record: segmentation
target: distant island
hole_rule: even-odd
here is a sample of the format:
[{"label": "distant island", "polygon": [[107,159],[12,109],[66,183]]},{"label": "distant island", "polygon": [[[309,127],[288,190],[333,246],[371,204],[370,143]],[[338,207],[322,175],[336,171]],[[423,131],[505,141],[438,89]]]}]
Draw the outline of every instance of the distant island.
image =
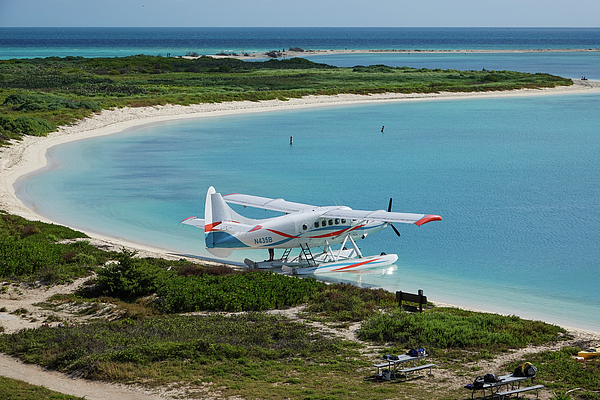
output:
[{"label": "distant island", "polygon": [[449,49],[445,50],[441,49],[343,49],[332,50],[316,49],[304,49],[297,47],[292,47],[288,49],[276,50],[265,52],[245,52],[240,54],[234,52],[213,54],[212,57],[231,57],[242,60],[246,60],[270,58],[286,58],[338,54],[344,54],[395,53],[406,54],[417,53],[421,54],[426,53],[436,54],[451,53],[456,54],[465,53],[483,53],[487,54],[496,53],[550,53],[557,52],[561,53],[570,52],[599,52],[600,48],[579,48],[557,49],[459,49]]},{"label": "distant island", "polygon": [[[521,89],[539,89],[573,85],[572,80],[543,73],[534,74],[509,71],[469,71],[398,67],[375,65],[344,68],[313,62],[303,58],[276,59],[249,62],[229,57],[190,56],[186,57],[166,57],[139,55],[119,58],[52,57],[41,59],[13,59],[0,61],[0,140],[5,143],[24,134],[43,136],[60,126],[70,124],[102,110],[118,107],[134,107],[164,105],[182,105],[244,101],[284,100],[312,96],[349,94],[366,95],[389,93],[412,94],[491,92]],[[294,53],[303,53],[302,49],[294,49]]]}]

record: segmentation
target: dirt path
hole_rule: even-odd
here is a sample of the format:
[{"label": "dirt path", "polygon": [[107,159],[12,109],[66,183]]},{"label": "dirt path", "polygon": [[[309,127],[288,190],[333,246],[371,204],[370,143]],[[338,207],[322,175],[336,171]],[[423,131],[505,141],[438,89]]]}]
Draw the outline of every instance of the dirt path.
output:
[{"label": "dirt path", "polygon": [[81,379],[71,378],[64,374],[52,371],[48,371],[36,365],[26,364],[10,356],[0,353],[0,375],[23,381],[35,385],[42,386],[60,393],[83,397],[87,400],[113,400],[117,399],[138,400],[153,400],[167,398],[162,396],[146,393],[140,389],[134,389],[127,387],[106,383],[89,381]]},{"label": "dirt path", "polygon": [[[16,358],[0,353],[0,375],[23,381],[62,393],[86,398],[88,400],[110,400],[119,399],[144,400],[157,399],[165,397],[152,394],[139,388],[73,378],[58,372],[46,370],[36,365],[30,364],[25,364]],[[0,297],[0,308],[7,310],[0,313],[0,324],[6,333],[11,333],[26,328],[36,328],[43,324],[48,315],[56,315],[69,319],[68,313],[52,312],[43,309],[35,305],[58,293],[71,293],[88,278],[83,278],[67,285],[29,287],[22,285],[2,285],[8,288]],[[11,313],[19,309],[24,309],[28,312],[19,315]],[[56,321],[50,325],[57,325]]]}]

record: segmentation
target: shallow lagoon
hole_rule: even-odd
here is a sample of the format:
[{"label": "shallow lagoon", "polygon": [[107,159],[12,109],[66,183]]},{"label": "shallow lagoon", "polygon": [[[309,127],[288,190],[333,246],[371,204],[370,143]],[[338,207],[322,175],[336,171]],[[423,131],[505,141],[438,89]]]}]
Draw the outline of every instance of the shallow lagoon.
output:
[{"label": "shallow lagoon", "polygon": [[[382,209],[393,196],[395,211],[434,213],[444,216],[444,221],[421,226],[398,226],[403,236],[398,239],[390,229],[358,242],[365,254],[399,253],[399,260],[394,267],[357,274],[335,274],[328,279],[414,292],[421,288],[430,299],[600,331],[600,291],[589,285],[598,272],[600,207],[598,175],[600,171],[597,109],[599,94],[518,98],[449,100],[341,106],[171,122],[139,127],[118,135],[75,142],[51,149],[49,156],[54,168],[20,182],[20,196],[41,214],[70,226],[160,247],[179,253],[208,256],[202,246],[203,231],[178,224],[185,216],[202,215],[205,192],[210,184],[223,193],[240,192],[319,205],[344,204],[356,209]],[[266,258],[266,251],[233,252],[233,260]],[[263,217],[265,211],[255,211],[254,216]],[[289,146],[289,136],[294,136],[294,146]]]}]

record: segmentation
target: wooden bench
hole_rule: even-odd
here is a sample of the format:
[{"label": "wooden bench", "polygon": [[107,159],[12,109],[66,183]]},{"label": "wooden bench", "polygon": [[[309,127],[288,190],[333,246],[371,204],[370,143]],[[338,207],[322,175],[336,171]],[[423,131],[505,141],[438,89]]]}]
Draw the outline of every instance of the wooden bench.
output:
[{"label": "wooden bench", "polygon": [[415,303],[419,305],[418,311],[422,313],[423,305],[427,303],[427,297],[423,295],[423,290],[419,289],[417,294],[413,294],[400,291],[396,291],[396,298],[398,302],[400,307],[410,311],[415,311],[418,309],[413,306],[403,306],[402,302],[405,301]]},{"label": "wooden bench", "polygon": [[397,372],[404,375],[404,376],[405,381],[408,377],[408,374],[417,371],[428,368],[430,369],[430,376],[432,373],[432,367],[436,366],[436,364],[422,364],[424,365],[420,365],[409,368],[402,369],[398,371]]},{"label": "wooden bench", "polygon": [[513,394],[517,394],[517,398],[519,393],[525,392],[527,391],[536,390],[536,397],[540,396],[539,395],[539,389],[543,388],[545,386],[543,385],[533,385],[535,386],[530,386],[511,390],[502,392],[498,392],[496,393],[499,399],[502,399],[507,397]]}]

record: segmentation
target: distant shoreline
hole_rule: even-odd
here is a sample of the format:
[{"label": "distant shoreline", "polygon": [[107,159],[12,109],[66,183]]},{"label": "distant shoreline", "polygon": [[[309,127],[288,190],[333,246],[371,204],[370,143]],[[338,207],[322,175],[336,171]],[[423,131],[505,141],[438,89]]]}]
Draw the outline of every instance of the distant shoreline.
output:
[{"label": "distant shoreline", "polygon": [[[272,50],[280,55],[276,57],[272,57],[267,54],[272,52],[236,53],[228,53],[208,55],[215,58],[234,58],[242,60],[246,60],[270,58],[287,58],[311,56],[343,54],[446,54],[469,54],[518,53],[557,53],[580,52],[600,52],[600,48],[570,48],[568,49],[475,49],[435,50],[407,49],[365,49],[323,50],[303,49],[302,51],[284,50]],[[185,56],[184,58],[195,58],[193,57]]]}]

